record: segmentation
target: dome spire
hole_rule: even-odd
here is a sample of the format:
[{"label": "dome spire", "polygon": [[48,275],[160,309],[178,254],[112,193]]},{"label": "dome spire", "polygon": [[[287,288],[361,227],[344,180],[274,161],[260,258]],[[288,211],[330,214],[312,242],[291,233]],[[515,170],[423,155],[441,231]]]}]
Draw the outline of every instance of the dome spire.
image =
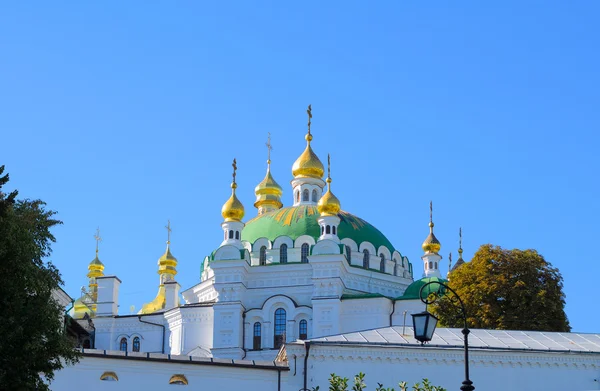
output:
[{"label": "dome spire", "polygon": [[331,192],[331,183],[332,181],[330,173],[330,156],[328,153],[328,165],[327,172],[328,170],[327,185],[327,191],[321,198],[318,203],[318,210],[321,216],[336,216],[339,212],[341,208],[340,202],[338,198]]},{"label": "dome spire", "polygon": [[103,263],[99,260],[99,244],[102,240],[100,233],[99,227],[98,227],[94,236],[96,242],[95,257],[88,266],[88,272],[87,276],[89,279],[89,292],[93,301],[96,302],[98,293],[98,286],[96,278],[104,275],[103,271],[104,267]]},{"label": "dome spire", "polygon": [[236,180],[237,163],[235,157],[232,164],[233,170],[231,187],[232,191],[231,195],[222,208],[222,215],[226,222],[229,221],[241,221],[244,216],[244,208],[242,204],[237,197],[235,193],[237,187]]},{"label": "dome spire", "polygon": [[323,165],[317,156],[313,151],[310,144],[313,138],[311,131],[312,108],[310,104],[307,109],[308,121],[308,130],[305,138],[307,142],[307,145],[304,151],[294,163],[292,168],[292,172],[295,178],[304,177],[321,179],[324,173],[324,169]]},{"label": "dome spire", "polygon": [[258,210],[258,215],[271,211],[280,209],[283,205],[281,202],[280,198],[282,194],[282,189],[272,176],[270,171],[271,159],[271,151],[273,148],[271,144],[271,134],[268,132],[268,139],[266,146],[268,151],[267,172],[263,180],[255,188],[256,201],[254,205]]},{"label": "dome spire", "polygon": [[462,227],[459,227],[459,246],[458,251],[459,257],[455,265],[454,266],[451,270],[454,270],[460,266],[465,263],[465,262],[462,256],[463,252],[462,245]]},{"label": "dome spire", "polygon": [[137,313],[142,314],[152,313],[165,308],[166,304],[166,292],[164,283],[174,281],[174,277],[177,273],[176,267],[178,263],[177,259],[172,254],[170,250],[170,237],[172,230],[170,224],[170,220],[168,220],[168,224],[164,227],[167,231],[166,249],[164,254],[159,258],[157,263],[159,267],[157,272],[159,275],[159,289],[155,298],[150,302],[143,305],[141,310]]},{"label": "dome spire", "polygon": [[441,247],[441,244],[435,236],[433,231],[434,225],[432,217],[433,210],[432,205],[432,201],[430,201],[430,220],[429,222],[430,232],[428,236],[422,245],[423,250],[427,253],[438,253]]}]

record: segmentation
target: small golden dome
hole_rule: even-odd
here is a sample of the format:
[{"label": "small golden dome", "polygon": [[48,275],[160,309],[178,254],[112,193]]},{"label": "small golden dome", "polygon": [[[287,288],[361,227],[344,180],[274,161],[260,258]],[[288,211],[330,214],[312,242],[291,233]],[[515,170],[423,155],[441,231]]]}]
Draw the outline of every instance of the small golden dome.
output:
[{"label": "small golden dome", "polygon": [[328,188],[327,192],[322,196],[318,203],[317,208],[321,216],[335,216],[340,212],[341,206],[339,199],[332,193],[330,188],[331,178],[327,178]]},{"label": "small golden dome", "polygon": [[158,263],[159,267],[158,274],[161,274],[165,273],[173,275],[173,276],[177,274],[176,268],[177,264],[177,260],[170,251],[170,241],[167,241],[167,247],[165,253],[159,258]]},{"label": "small golden dome", "polygon": [[235,182],[231,184],[232,191],[231,195],[224,205],[223,205],[221,213],[226,222],[235,221],[241,221],[244,216],[245,211],[243,206],[235,194],[235,190],[237,186]]},{"label": "small golden dome", "polygon": [[438,253],[441,248],[441,244],[437,238],[435,236],[433,232],[433,227],[434,225],[431,221],[429,225],[430,227],[430,233],[423,243],[422,246],[423,250],[428,253]]},{"label": "small golden dome", "polygon": [[96,257],[92,260],[88,266],[88,275],[87,273],[88,278],[96,277],[100,277],[104,275],[103,274],[104,267],[103,263],[99,260],[98,253],[96,253]]},{"label": "small golden dome", "polygon": [[264,179],[255,187],[255,194],[258,200],[253,204],[257,208],[269,208],[280,209],[283,205],[280,199],[282,192],[282,188],[274,179],[270,171],[270,160],[267,160],[268,165],[267,172]]},{"label": "small golden dome", "polygon": [[302,177],[322,178],[324,174],[324,166],[312,149],[310,143],[312,139],[312,135],[309,133],[304,137],[307,141],[307,145],[304,151],[294,163],[292,169],[292,173],[295,178]]}]

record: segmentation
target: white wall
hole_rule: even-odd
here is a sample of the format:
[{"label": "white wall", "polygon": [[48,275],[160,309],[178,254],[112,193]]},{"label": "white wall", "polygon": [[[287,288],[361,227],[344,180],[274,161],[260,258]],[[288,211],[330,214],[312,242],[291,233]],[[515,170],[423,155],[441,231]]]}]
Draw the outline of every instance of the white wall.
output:
[{"label": "white wall", "polygon": [[[328,379],[331,373],[352,379],[359,372],[365,373],[368,389],[374,389],[379,381],[387,387],[398,388],[398,382],[407,381],[410,385],[427,377],[434,385],[442,386],[451,391],[459,389],[464,378],[463,349],[440,349],[429,347],[379,347],[374,345],[361,347],[353,346],[312,345],[310,350],[308,376],[308,389],[319,385],[323,390],[328,388]],[[490,391],[522,390],[573,391],[596,390],[600,389],[600,383],[594,380],[600,378],[600,355],[592,355],[561,353],[531,353],[520,351],[507,351],[475,350],[471,349],[470,354],[470,364],[471,378],[477,390]],[[304,352],[304,345],[287,345],[287,357],[297,356],[298,365],[303,364]],[[302,374],[303,366],[299,370]]]},{"label": "white wall", "polygon": [[[55,391],[68,391],[83,388],[87,391],[106,390],[143,390],[147,391],[164,390],[174,390],[173,385],[169,385],[169,380],[173,374],[184,374],[188,381],[188,388],[182,389],[209,390],[245,390],[278,391],[278,374],[277,370],[209,365],[187,364],[172,362],[161,362],[145,360],[133,360],[109,358],[84,357],[80,362],[74,366],[67,367],[56,373],[55,380],[51,383],[50,388]],[[118,377],[119,381],[101,381],[100,376],[106,371],[114,371]],[[287,370],[282,375],[282,380],[288,376]]]}]

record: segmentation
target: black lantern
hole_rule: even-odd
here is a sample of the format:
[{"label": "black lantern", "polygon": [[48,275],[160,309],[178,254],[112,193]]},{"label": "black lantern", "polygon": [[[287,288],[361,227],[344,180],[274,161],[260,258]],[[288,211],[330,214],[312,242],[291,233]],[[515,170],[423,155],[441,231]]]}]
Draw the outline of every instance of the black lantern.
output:
[{"label": "black lantern", "polygon": [[416,314],[412,314],[413,320],[414,338],[422,343],[431,341],[436,327],[437,326],[438,318],[432,314],[426,311]]}]

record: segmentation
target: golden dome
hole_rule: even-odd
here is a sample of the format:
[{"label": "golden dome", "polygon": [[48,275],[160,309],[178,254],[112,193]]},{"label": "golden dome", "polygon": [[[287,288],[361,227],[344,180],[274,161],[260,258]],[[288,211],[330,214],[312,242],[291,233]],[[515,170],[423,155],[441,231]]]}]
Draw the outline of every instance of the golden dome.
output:
[{"label": "golden dome", "polygon": [[104,267],[103,263],[99,260],[98,253],[96,253],[96,257],[92,260],[88,266],[88,272],[87,277],[90,278],[100,277],[104,275],[103,274]]},{"label": "golden dome", "polygon": [[434,226],[433,222],[430,222],[429,227],[430,225],[430,233],[423,243],[422,246],[423,250],[427,253],[438,253],[441,248],[441,244],[437,238],[435,236],[433,232],[433,228]]},{"label": "golden dome", "polygon": [[331,192],[331,184],[332,180],[330,174],[330,155],[328,155],[328,173],[327,182],[328,186],[327,191],[321,198],[318,203],[317,208],[321,216],[335,216],[340,212],[341,206],[339,199]]},{"label": "golden dome", "polygon": [[234,181],[231,185],[232,191],[231,195],[224,205],[223,205],[221,213],[226,222],[235,221],[241,221],[245,213],[244,208],[242,204],[237,197],[235,193],[235,189],[237,188],[237,184]]},{"label": "golden dome", "polygon": [[282,192],[282,188],[274,179],[270,171],[270,160],[267,160],[268,165],[267,172],[264,179],[255,187],[255,193],[257,200],[254,204],[255,208],[280,209],[283,205],[280,199]]},{"label": "golden dome", "polygon": [[293,164],[292,171],[294,178],[303,177],[322,178],[324,174],[324,166],[312,149],[310,143],[312,139],[310,132],[304,137],[307,141],[307,145],[304,151]]},{"label": "golden dome", "polygon": [[167,247],[165,253],[159,258],[158,263],[159,267],[158,274],[162,274],[165,273],[173,275],[173,276],[177,274],[176,268],[177,264],[177,260],[170,251],[170,243],[171,242],[167,241]]},{"label": "golden dome", "polygon": [[422,245],[423,250],[427,253],[438,253],[441,248],[441,244],[434,234],[433,231],[434,224],[432,220],[432,202],[430,202],[430,223],[429,221],[430,232],[428,236],[425,240]]}]

